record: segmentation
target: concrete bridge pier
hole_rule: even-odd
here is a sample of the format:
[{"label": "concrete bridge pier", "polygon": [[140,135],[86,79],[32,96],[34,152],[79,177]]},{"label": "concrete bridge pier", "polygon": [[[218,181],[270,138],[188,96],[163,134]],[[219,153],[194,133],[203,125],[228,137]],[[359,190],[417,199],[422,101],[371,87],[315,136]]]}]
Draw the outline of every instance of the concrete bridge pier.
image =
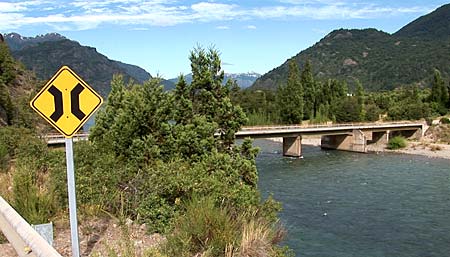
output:
[{"label": "concrete bridge pier", "polygon": [[375,152],[382,151],[386,148],[389,140],[389,131],[382,131],[372,132],[368,131],[370,132],[365,132],[366,136],[367,144],[367,150],[371,152]]},{"label": "concrete bridge pier", "polygon": [[333,135],[327,135],[321,137],[321,147],[327,149],[332,149],[348,151],[367,153],[367,142],[365,133],[358,129],[354,129],[349,134]]},{"label": "concrete bridge pier", "polygon": [[295,157],[302,157],[301,144],[302,137],[300,136],[296,136],[294,137],[283,137],[283,154],[284,156]]}]

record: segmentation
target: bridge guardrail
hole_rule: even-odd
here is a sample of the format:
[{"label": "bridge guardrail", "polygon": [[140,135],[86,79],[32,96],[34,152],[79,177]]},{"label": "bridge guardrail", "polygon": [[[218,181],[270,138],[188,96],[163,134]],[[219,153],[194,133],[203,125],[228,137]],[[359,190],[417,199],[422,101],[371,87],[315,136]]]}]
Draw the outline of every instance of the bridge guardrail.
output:
[{"label": "bridge guardrail", "polygon": [[329,124],[299,125],[284,125],[262,126],[245,126],[240,129],[243,130],[257,130],[278,129],[285,129],[306,128],[317,128],[338,127],[342,127],[363,126],[372,126],[393,125],[404,125],[413,124],[424,123],[421,121],[397,121],[399,122],[392,121],[394,122],[384,123],[347,123]]},{"label": "bridge guardrail", "polygon": [[29,257],[33,256],[40,257],[61,257],[61,255],[25,221],[0,195],[0,228],[17,253],[21,257]]}]

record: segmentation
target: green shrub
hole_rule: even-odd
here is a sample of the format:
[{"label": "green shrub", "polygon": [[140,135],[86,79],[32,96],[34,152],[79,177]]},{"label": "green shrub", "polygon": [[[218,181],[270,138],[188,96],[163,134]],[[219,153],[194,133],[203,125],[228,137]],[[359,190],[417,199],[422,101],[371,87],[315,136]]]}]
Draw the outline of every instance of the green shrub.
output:
[{"label": "green shrub", "polygon": [[450,119],[446,117],[444,117],[440,119],[440,123],[443,124],[450,124]]},{"label": "green shrub", "polygon": [[405,138],[400,136],[395,136],[389,140],[387,148],[392,150],[404,148],[407,146],[407,143]]}]

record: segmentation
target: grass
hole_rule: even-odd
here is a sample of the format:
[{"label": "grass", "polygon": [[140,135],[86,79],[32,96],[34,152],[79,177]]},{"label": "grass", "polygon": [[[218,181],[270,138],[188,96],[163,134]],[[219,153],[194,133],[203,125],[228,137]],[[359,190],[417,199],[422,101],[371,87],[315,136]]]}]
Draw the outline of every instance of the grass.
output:
[{"label": "grass", "polygon": [[55,211],[55,201],[54,194],[50,191],[49,191],[45,185],[46,178],[46,174],[37,172],[33,169],[33,165],[26,163],[22,163],[14,172],[12,184],[13,193],[12,198],[12,203],[16,210],[31,224],[39,224],[48,222],[50,217],[54,215]]},{"label": "grass", "polygon": [[12,186],[11,188],[13,177],[11,172],[4,172],[6,173],[0,172],[0,181],[2,181],[0,184],[0,196],[3,197],[8,203],[12,198]]},{"label": "grass", "polygon": [[291,254],[284,249],[276,246],[284,237],[287,231],[260,217],[255,213],[235,213],[232,208],[225,206],[217,206],[211,197],[195,198],[185,203],[186,213],[175,220],[173,232],[167,238],[167,242],[162,248],[162,252],[168,256],[187,257],[195,256],[212,257],[236,257],[247,256],[251,257],[278,256],[288,256]]}]

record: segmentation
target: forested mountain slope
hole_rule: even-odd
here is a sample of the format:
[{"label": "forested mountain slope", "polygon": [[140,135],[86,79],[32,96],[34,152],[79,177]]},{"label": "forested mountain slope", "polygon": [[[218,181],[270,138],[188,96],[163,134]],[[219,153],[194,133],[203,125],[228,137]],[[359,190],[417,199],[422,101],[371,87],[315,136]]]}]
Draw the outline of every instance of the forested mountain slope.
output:
[{"label": "forested mountain slope", "polygon": [[[429,82],[433,75],[433,70],[436,68],[440,70],[444,78],[448,78],[450,73],[450,24],[450,5],[445,5],[435,11],[412,22],[392,35],[375,29],[358,30],[354,29],[342,29],[334,30],[314,45],[292,57],[301,69],[307,60],[311,62],[314,74],[320,79],[334,78],[347,81],[350,89],[354,88],[355,81],[359,80],[364,86],[366,90],[372,91],[390,89],[409,84],[418,84],[422,86],[428,86]],[[276,89],[279,84],[286,83],[289,59],[285,63],[260,77],[253,85],[251,89]]]},{"label": "forested mountain slope", "polygon": [[109,59],[108,57],[98,52],[95,48],[81,45],[77,42],[66,38],[56,33],[51,33],[34,37],[23,37],[16,33],[9,33],[4,36],[5,40],[9,46],[13,56],[24,64],[27,69],[34,71],[39,79],[46,81],[63,65],[68,65],[88,83],[104,96],[107,96],[110,90],[110,82],[114,74],[123,74],[126,79],[131,79],[139,83],[141,83],[152,77],[148,72],[138,66],[132,65]]}]

